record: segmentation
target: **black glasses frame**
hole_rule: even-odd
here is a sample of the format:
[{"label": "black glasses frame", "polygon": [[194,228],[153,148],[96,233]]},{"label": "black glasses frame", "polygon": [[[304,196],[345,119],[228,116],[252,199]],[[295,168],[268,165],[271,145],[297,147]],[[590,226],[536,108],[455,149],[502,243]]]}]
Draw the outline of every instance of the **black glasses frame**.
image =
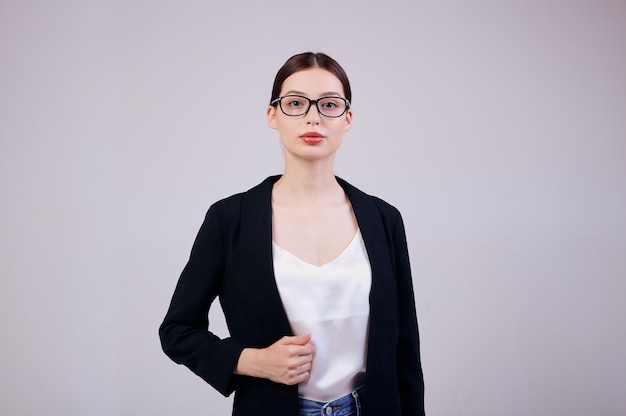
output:
[{"label": "black glasses frame", "polygon": [[[345,98],[337,96],[331,96],[321,97],[314,100],[304,96],[293,94],[287,94],[289,95],[282,96],[275,99],[270,102],[270,105],[274,105],[277,103],[283,113],[284,114],[290,117],[299,117],[308,114],[312,104],[315,104],[319,114],[325,117],[330,118],[337,118],[343,116],[350,107],[350,101]],[[336,116],[330,116],[323,113],[319,106],[318,102],[327,98],[340,99],[345,102],[345,107],[344,111],[340,114]],[[287,114],[282,107],[282,99],[289,97],[295,97],[302,98],[308,101],[308,105],[304,111],[300,114],[293,115],[291,114]]]}]

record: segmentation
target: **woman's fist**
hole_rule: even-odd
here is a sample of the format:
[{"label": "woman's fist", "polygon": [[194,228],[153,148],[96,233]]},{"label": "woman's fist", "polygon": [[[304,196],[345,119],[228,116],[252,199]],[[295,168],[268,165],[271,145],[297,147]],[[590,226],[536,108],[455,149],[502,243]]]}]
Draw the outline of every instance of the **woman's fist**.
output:
[{"label": "woman's fist", "polygon": [[267,348],[259,349],[247,348],[243,350],[234,373],[269,379],[275,382],[290,385],[301,383],[309,378],[315,349],[311,342],[311,334],[300,336],[285,336]]}]

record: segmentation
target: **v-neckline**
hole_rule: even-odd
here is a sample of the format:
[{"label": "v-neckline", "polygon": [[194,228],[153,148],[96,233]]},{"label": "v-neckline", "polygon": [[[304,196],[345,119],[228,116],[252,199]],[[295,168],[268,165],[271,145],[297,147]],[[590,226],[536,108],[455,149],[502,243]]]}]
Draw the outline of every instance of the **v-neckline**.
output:
[{"label": "v-neckline", "polygon": [[276,248],[285,253],[291,257],[302,263],[311,267],[318,268],[323,268],[332,264],[338,261],[343,257],[344,257],[359,238],[360,234],[360,230],[358,227],[354,236],[350,242],[346,246],[337,256],[321,265],[317,265],[309,262],[299,257],[288,250],[281,247],[276,242],[272,241],[272,245]]}]

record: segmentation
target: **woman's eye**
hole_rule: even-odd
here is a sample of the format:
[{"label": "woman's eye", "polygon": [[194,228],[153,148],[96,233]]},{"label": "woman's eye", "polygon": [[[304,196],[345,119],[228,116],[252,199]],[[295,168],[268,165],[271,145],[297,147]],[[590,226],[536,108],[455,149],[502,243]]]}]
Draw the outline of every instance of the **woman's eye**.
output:
[{"label": "woman's eye", "polygon": [[291,107],[298,107],[303,105],[303,104],[301,100],[291,100],[286,104]]},{"label": "woman's eye", "polygon": [[338,107],[338,105],[334,102],[324,102],[322,105],[324,108],[331,109]]}]

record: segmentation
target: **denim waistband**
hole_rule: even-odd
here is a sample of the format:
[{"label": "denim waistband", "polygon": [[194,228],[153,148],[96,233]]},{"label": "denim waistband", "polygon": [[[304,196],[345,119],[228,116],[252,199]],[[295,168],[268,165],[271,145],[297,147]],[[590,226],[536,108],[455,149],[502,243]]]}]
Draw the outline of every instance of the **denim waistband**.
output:
[{"label": "denim waistband", "polygon": [[300,416],[357,416],[361,415],[363,392],[363,387],[359,387],[358,389],[344,396],[329,402],[321,402],[303,398],[299,398],[299,402]]}]

